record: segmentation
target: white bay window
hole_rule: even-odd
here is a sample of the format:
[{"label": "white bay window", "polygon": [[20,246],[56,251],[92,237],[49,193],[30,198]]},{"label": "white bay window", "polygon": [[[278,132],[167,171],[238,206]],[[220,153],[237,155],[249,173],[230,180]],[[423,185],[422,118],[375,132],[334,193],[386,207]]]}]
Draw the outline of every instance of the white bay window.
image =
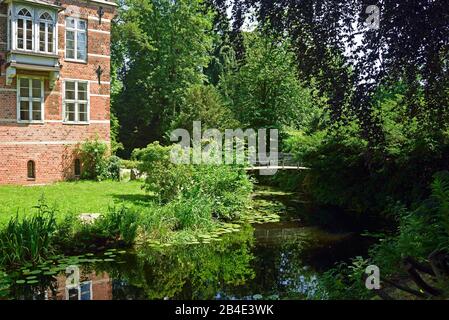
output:
[{"label": "white bay window", "polygon": [[12,5],[9,10],[8,19],[8,44],[9,50],[26,51],[38,53],[52,54],[57,55],[56,36],[56,18],[57,14],[55,10],[49,9],[44,9],[37,7],[25,6],[17,3]]}]

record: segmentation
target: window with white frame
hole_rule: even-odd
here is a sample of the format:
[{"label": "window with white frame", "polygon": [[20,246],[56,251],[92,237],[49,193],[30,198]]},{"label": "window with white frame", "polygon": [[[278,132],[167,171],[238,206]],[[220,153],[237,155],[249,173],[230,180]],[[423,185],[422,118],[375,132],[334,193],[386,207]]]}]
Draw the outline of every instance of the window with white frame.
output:
[{"label": "window with white frame", "polygon": [[26,7],[20,4],[13,4],[9,10],[8,19],[8,50],[22,50],[43,53],[56,54],[57,50],[56,35],[56,13],[54,10],[50,10],[29,6]]},{"label": "window with white frame", "polygon": [[54,52],[54,24],[53,19],[48,12],[43,12],[39,18],[39,52],[50,53]]},{"label": "window with white frame", "polygon": [[88,85],[88,81],[65,81],[65,87],[64,104],[65,108],[64,121],[71,123],[86,123],[89,121],[88,108],[89,104]]},{"label": "window with white frame", "polygon": [[31,12],[25,8],[22,8],[17,14],[17,49],[24,50],[33,50],[33,46],[34,42],[33,40],[34,28],[33,18]]},{"label": "window with white frame", "polygon": [[44,104],[44,85],[43,81],[39,79],[25,78],[18,78],[18,93],[17,97],[18,101],[18,120],[22,122],[43,122]]},{"label": "window with white frame", "polygon": [[87,61],[87,21],[70,17],[66,19],[66,35],[65,39],[66,43],[66,59],[78,60],[83,62]]}]

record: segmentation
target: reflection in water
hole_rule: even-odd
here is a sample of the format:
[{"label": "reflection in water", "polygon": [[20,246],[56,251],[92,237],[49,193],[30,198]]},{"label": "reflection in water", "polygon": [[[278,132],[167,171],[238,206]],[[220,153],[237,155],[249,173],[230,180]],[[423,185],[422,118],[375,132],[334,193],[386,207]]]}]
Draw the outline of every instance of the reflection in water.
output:
[{"label": "reflection in water", "polygon": [[[352,238],[347,235],[327,235],[315,229],[281,222],[255,227],[248,226],[238,233],[225,236],[222,241],[211,244],[166,248],[161,251],[150,249],[143,249],[136,252],[129,252],[120,256],[113,262],[102,261],[80,266],[78,280],[76,273],[61,274],[52,279],[42,279],[38,286],[15,285],[12,289],[12,297],[18,299],[99,300],[158,299],[303,299],[313,298],[317,288],[317,281],[320,271],[331,267],[336,255],[342,248],[346,248],[343,253],[347,254],[347,241]],[[323,259],[327,252],[333,261]]]},{"label": "reflection in water", "polygon": [[344,260],[359,254],[364,247],[363,241],[351,234],[329,234],[317,228],[304,227],[298,221],[286,221],[243,227],[240,232],[226,235],[219,242],[190,246],[167,247],[159,250],[148,248],[117,255],[114,261],[102,259],[75,268],[67,265],[67,272],[54,277],[40,277],[37,286],[21,285],[16,284],[11,287],[10,298],[19,299],[100,300],[159,299],[313,299],[317,289],[320,273],[332,267],[335,262]]}]

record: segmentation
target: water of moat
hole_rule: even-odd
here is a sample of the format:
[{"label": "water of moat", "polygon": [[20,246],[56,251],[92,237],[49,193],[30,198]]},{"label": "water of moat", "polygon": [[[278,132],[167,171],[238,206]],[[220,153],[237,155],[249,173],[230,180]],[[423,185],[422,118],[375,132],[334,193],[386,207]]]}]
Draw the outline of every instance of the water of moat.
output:
[{"label": "water of moat", "polygon": [[256,210],[268,210],[281,215],[281,221],[243,226],[240,231],[223,236],[220,241],[215,241],[211,243],[159,248],[148,248],[129,251],[111,250],[100,256],[91,256],[87,259],[78,259],[79,264],[67,263],[58,274],[48,275],[30,270],[30,280],[24,283],[16,283],[12,285],[6,298],[15,299],[61,299],[82,300],[99,299],[103,300],[138,299],[311,299],[317,298],[317,292],[322,291],[318,286],[319,275],[336,264],[366,251],[366,240],[356,234],[348,232],[330,232],[304,222],[297,210],[303,210],[303,206],[295,194],[285,193],[270,187],[259,187],[254,196]]}]

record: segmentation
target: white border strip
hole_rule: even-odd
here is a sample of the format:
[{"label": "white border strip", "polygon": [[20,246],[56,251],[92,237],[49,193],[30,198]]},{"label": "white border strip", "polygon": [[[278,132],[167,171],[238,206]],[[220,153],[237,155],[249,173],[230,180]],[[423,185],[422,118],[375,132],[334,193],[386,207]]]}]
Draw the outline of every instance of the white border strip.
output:
[{"label": "white border strip", "polygon": [[0,92],[17,92],[17,89],[4,88],[0,88]]},{"label": "white border strip", "polygon": [[[88,16],[89,21],[90,20],[99,21],[100,19],[98,17],[94,16]],[[102,18],[101,21],[106,23],[111,23],[111,20],[110,19],[106,19]]]},{"label": "white border strip", "polygon": [[110,95],[98,94],[90,94],[91,97],[97,97],[106,98],[110,98]]},{"label": "white border strip", "polygon": [[101,58],[110,59],[110,56],[109,55],[105,55],[90,53],[88,53],[88,56]]},{"label": "white border strip", "polygon": [[[84,81],[89,81],[91,83],[99,85],[98,84],[98,80],[86,80]],[[101,81],[100,84],[105,84],[110,85],[110,81]]]},{"label": "white border strip", "polygon": [[88,29],[88,32],[91,32],[105,34],[110,35],[110,31],[106,31],[95,29]]}]

